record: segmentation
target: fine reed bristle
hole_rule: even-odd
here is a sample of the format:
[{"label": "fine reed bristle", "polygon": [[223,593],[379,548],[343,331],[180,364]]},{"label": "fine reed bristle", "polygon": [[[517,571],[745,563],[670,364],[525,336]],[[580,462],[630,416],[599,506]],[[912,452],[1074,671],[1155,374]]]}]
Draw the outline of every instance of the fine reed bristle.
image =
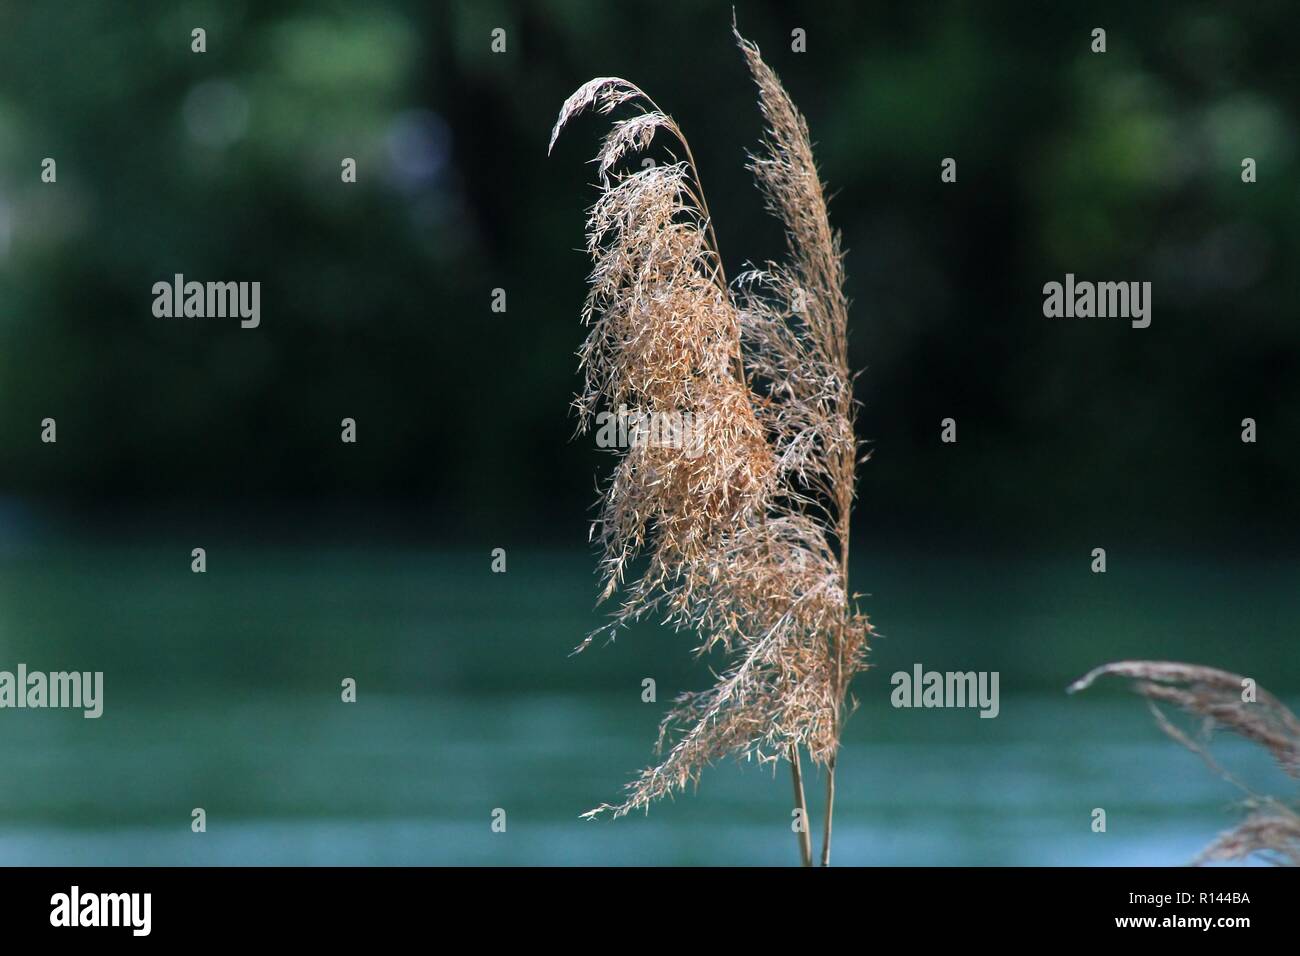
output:
[{"label": "fine reed bristle", "polygon": [[[830,762],[838,747],[849,681],[864,667],[870,626],[848,592],[848,527],[857,451],[840,246],[829,224],[805,122],[754,46],[736,35],[757,85],[768,132],[750,167],[771,211],[786,225],[789,261],[750,270],[729,286],[690,147],[678,124],[633,83],[609,76],[587,82],[564,103],[550,141],[579,113],[627,105],[641,112],[615,124],[597,155],[601,191],[587,221],[587,250],[594,262],[582,318],[590,331],[579,353],[584,382],[575,404],[584,431],[602,410],[628,407],[642,412],[690,416],[693,448],[643,442],[623,450],[604,491],[592,536],[601,548],[602,599],[619,599],[610,621],[578,647],[646,616],[694,634],[697,654],[719,651],[727,661],[709,690],[679,695],[659,728],[658,762],[632,780],[622,802],[588,812],[620,816],[695,782],[705,766],[726,755],[777,761],[802,746],[818,764]],[[685,158],[679,162],[620,172],[619,163],[662,133],[677,139]]]}]

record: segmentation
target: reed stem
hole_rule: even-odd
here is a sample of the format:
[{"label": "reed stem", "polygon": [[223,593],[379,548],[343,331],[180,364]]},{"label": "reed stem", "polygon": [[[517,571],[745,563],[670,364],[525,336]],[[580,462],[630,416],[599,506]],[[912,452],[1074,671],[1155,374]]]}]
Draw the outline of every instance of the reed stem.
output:
[{"label": "reed stem", "polygon": [[797,834],[799,845],[802,865],[806,867],[812,867],[812,850],[807,807],[802,779],[800,757],[797,745],[791,745],[790,752],[790,760],[796,809],[800,811],[801,827]]},{"label": "reed stem", "polygon": [[821,856],[821,866],[826,867],[830,865],[830,857],[832,833],[832,823],[835,793],[836,756],[832,756],[828,765],[828,772],[823,840]]}]

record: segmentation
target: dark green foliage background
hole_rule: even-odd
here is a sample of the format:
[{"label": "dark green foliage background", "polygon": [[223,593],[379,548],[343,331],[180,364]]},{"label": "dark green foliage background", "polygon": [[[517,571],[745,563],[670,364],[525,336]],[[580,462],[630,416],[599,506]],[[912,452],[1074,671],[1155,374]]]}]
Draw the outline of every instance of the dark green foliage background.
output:
[{"label": "dark green foliage background", "polygon": [[[0,474],[4,492],[59,501],[409,503],[431,535],[466,542],[526,526],[558,542],[575,541],[596,463],[588,442],[568,443],[585,260],[578,251],[600,121],[577,123],[548,161],[544,143],[562,98],[588,76],[618,72],[646,86],[683,124],[698,155],[729,267],[780,254],[780,237],[741,166],[760,129],[752,89],[730,38],[727,4],[164,4],[127,14],[110,3],[0,7],[0,194],[7,237],[0,270]],[[1075,13],[1017,5],[828,3],[789,11],[779,4],[742,4],[738,14],[808,115],[848,253],[855,361],[863,368],[861,431],[876,455],[861,477],[864,526],[940,542],[955,532],[1011,543],[1128,537],[1206,548],[1214,541],[1293,543],[1300,472],[1298,273],[1297,52],[1286,3],[1253,4],[1228,16],[1213,4],[1117,4]],[[1041,316],[1041,285],[1070,271],[1084,278],[1154,282],[1154,325],[1142,332],[1115,321],[1050,321]],[[172,275],[262,281],[262,328],[153,318],[150,286]],[[229,83],[247,110],[242,132],[225,146],[196,141],[184,119],[186,96],[209,79]],[[398,176],[389,145],[411,110],[438,131],[436,171],[415,183]],[[340,447],[337,421],[347,415],[361,423],[358,448]],[[59,419],[58,451],[34,441],[43,416]],[[59,161],[58,187],[39,184],[39,161],[48,154]],[[937,442],[939,419],[959,419],[958,447]],[[209,53],[189,53],[189,28],[207,26]],[[1089,29],[1108,28],[1109,53],[1088,53]],[[357,185],[339,183],[341,156],[360,160]],[[958,158],[959,183],[939,183],[941,157]],[[1238,422],[1257,418],[1260,443],[1243,447]],[[510,52],[490,54],[489,31],[505,26]],[[1241,184],[1240,159],[1258,159],[1259,183]],[[789,52],[792,27],[808,30],[808,53]],[[494,287],[508,291],[508,313],[489,312]]]}]

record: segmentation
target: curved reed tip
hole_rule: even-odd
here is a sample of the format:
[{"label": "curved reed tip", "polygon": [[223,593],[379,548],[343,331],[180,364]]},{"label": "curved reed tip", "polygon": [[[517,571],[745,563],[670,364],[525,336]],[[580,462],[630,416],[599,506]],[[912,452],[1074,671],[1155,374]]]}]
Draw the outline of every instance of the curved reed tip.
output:
[{"label": "curved reed tip", "polygon": [[602,76],[594,78],[578,88],[563,104],[551,134],[547,151],[549,156],[561,131],[571,119],[589,108],[596,108],[600,113],[608,114],[617,106],[642,94],[636,86],[619,77]]},{"label": "curved reed tip", "polygon": [[1243,679],[1240,675],[1205,666],[1179,662],[1144,660],[1124,660],[1109,663],[1095,668],[1071,684],[1067,689],[1067,694],[1088,688],[1099,677],[1112,674],[1131,680],[1154,682],[1161,685],[1203,685],[1207,687],[1238,687]]},{"label": "curved reed tip", "polygon": [[1066,692],[1070,694],[1089,688],[1099,677],[1113,674],[1134,680],[1152,680],[1166,682],[1189,679],[1193,671],[1210,670],[1189,665],[1158,661],[1132,660],[1123,660],[1109,663],[1096,667],[1069,685]]},{"label": "curved reed tip", "polygon": [[1116,665],[1108,664],[1093,669],[1071,683],[1066,689],[1066,694],[1072,694],[1087,689],[1099,677],[1111,670]]}]

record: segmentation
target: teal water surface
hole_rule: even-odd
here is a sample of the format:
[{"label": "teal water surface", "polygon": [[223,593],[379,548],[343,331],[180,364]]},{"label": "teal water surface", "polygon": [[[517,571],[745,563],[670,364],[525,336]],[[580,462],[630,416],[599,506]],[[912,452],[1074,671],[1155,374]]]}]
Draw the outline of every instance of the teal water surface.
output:
[{"label": "teal water surface", "polygon": [[[594,621],[589,556],[513,552],[506,575],[493,575],[488,554],[428,554],[415,549],[210,548],[207,574],[191,574],[188,549],[161,545],[135,549],[85,544],[48,549],[12,548],[1,557],[0,668],[103,670],[104,716],[87,721],[76,711],[0,710],[0,862],[7,864],[788,864],[795,858],[788,771],[726,762],[706,773],[697,791],[617,822],[585,822],[580,812],[616,797],[622,784],[649,759],[661,704],[641,701],[642,679],[655,678],[659,702],[708,678],[684,638],[651,626],[574,658],[568,651]],[[1186,568],[1155,562],[1105,581],[1062,562],[914,558],[860,571],[872,593],[865,600],[885,634],[874,650],[875,669],[862,676],[840,766],[833,860],[847,864],[1183,864],[1233,820],[1238,792],[1158,732],[1140,700],[1105,686],[1068,698],[1064,683],[1096,663],[1123,656],[1188,657],[1252,674],[1286,694],[1296,666],[1284,647],[1244,631],[1297,620],[1292,567]],[[1000,671],[1002,704],[997,719],[980,719],[974,710],[907,710],[889,706],[889,674],[920,661],[927,669]],[[1218,756],[1261,789],[1285,795],[1288,781],[1251,747],[1229,738]],[[808,779],[815,822],[820,821],[820,777]],[[344,677],[357,679],[357,703],[339,699]],[[191,833],[191,810],[206,810],[207,832]],[[1091,830],[1094,808],[1107,811],[1106,833]],[[495,810],[505,810],[505,833],[491,828]]]}]

